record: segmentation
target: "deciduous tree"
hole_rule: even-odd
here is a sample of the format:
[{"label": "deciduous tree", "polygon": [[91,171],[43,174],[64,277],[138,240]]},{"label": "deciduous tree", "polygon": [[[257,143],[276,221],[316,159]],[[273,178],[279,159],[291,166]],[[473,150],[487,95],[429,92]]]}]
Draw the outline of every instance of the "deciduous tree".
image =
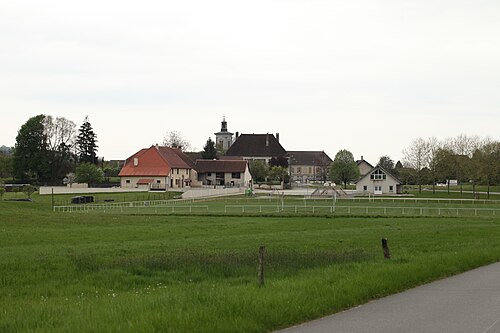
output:
[{"label": "deciduous tree", "polygon": [[104,172],[94,164],[90,163],[81,163],[76,169],[76,180],[80,183],[97,184],[102,182],[104,178]]},{"label": "deciduous tree", "polygon": [[16,143],[14,151],[14,155],[13,166],[15,177],[22,180],[27,180],[44,181],[48,179],[51,173],[49,161],[49,152],[47,146],[47,137],[44,126],[45,115],[38,115],[31,118],[24,124],[21,127],[16,138]]},{"label": "deciduous tree", "polygon": [[187,151],[191,149],[191,145],[189,141],[183,137],[181,133],[176,131],[166,132],[163,142],[163,145],[168,147],[180,149],[182,151]]},{"label": "deciduous tree", "polygon": [[413,169],[416,171],[417,181],[419,188],[419,194],[421,191],[422,181],[422,177],[421,170],[429,166],[430,154],[428,144],[425,140],[421,138],[417,138],[411,142],[410,146],[403,150],[403,163],[404,167]]},{"label": "deciduous tree", "polygon": [[384,155],[379,158],[378,166],[379,165],[383,168],[391,173],[395,172],[394,171],[394,161],[388,155]]},{"label": "deciduous tree", "polygon": [[255,160],[250,162],[249,167],[252,177],[253,178],[255,182],[261,182],[265,181],[268,176],[269,172],[269,168],[267,164],[263,161],[259,160]]},{"label": "deciduous tree", "polygon": [[359,178],[359,169],[354,159],[353,155],[350,151],[344,150],[340,150],[336,155],[331,165],[330,170],[330,176],[333,181],[337,183],[343,183],[346,188],[348,183]]}]

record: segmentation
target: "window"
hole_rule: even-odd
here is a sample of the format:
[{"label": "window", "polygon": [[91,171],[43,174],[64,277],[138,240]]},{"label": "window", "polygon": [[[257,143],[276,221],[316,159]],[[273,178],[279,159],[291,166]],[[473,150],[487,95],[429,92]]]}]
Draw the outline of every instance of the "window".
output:
[{"label": "window", "polygon": [[161,180],[157,180],[156,183],[159,184],[161,183]]},{"label": "window", "polygon": [[375,186],[374,189],[375,191],[380,192],[382,191],[382,186]]},{"label": "window", "polygon": [[234,172],[236,173],[232,173],[232,178],[235,179],[240,179],[241,177],[241,176],[240,172]]},{"label": "window", "polygon": [[386,178],[386,174],[384,173],[379,169],[377,169],[370,175],[370,179],[373,180],[385,180]]},{"label": "window", "polygon": [[363,186],[363,191],[367,191],[367,186],[365,186],[367,185]]},{"label": "window", "polygon": [[294,167],[291,167],[291,173],[294,173],[295,172]]},{"label": "window", "polygon": [[393,186],[391,186],[393,185],[389,186],[389,192],[393,192]]},{"label": "window", "polygon": [[130,180],[128,178],[126,181],[126,184],[130,184]]},{"label": "window", "polygon": [[301,173],[301,167],[297,167],[297,173]]},{"label": "window", "polygon": [[309,167],[309,174],[314,173],[312,171],[312,167]]},{"label": "window", "polygon": [[211,177],[212,175],[211,171],[210,173],[209,171],[207,174],[208,177]]},{"label": "window", "polygon": [[176,169],[177,174],[179,174],[179,169]]}]

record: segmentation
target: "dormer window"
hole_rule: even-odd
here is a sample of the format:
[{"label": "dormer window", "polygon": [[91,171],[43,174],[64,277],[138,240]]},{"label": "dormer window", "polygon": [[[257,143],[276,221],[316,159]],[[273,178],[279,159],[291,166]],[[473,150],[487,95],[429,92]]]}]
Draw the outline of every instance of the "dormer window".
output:
[{"label": "dormer window", "polygon": [[386,178],[386,174],[382,171],[379,169],[377,169],[370,175],[370,179],[373,180],[385,180]]}]

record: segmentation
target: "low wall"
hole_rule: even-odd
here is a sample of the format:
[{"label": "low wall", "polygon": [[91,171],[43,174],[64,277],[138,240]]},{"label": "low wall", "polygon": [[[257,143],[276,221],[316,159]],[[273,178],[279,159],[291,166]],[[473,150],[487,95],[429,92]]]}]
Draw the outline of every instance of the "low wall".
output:
[{"label": "low wall", "polygon": [[187,191],[182,194],[182,199],[190,199],[204,197],[222,196],[229,195],[234,195],[244,193],[245,188],[215,188],[217,189],[209,188],[203,188],[201,189],[192,189]]},{"label": "low wall", "polygon": [[43,186],[39,188],[39,195],[47,195],[52,194],[52,189],[54,194],[78,194],[101,193],[114,193],[135,192],[147,192],[149,189],[125,188],[121,188],[117,187],[111,188],[72,188],[64,186],[53,186],[55,187],[47,186]]}]

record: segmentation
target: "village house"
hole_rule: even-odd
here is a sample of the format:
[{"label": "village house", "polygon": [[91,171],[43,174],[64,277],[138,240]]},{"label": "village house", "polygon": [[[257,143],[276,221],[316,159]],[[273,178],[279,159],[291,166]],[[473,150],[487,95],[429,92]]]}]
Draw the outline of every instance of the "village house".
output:
[{"label": "village house", "polygon": [[389,172],[379,165],[377,165],[364,175],[363,174],[356,183],[356,191],[362,193],[370,194],[379,195],[401,194],[403,190],[402,182],[394,176]]},{"label": "village house", "polygon": [[199,186],[198,178],[194,162],[180,150],[173,148],[154,145],[149,148],[140,150],[126,160],[124,165],[119,174],[122,188],[143,188],[151,190],[165,190],[169,188],[181,188],[193,186]]},{"label": "village house", "polygon": [[329,170],[330,164],[334,161],[323,151],[288,151],[290,166],[290,174],[293,181],[303,182],[318,181],[326,181],[329,175]]},{"label": "village house", "polygon": [[198,180],[203,184],[201,185],[209,186],[216,185],[214,186],[237,187],[251,187],[252,181],[251,175],[249,169],[248,162],[245,160],[196,160],[196,167],[198,174]]},{"label": "village house", "polygon": [[359,169],[361,177],[369,173],[374,167],[361,156],[361,159],[356,161],[356,163]]}]

